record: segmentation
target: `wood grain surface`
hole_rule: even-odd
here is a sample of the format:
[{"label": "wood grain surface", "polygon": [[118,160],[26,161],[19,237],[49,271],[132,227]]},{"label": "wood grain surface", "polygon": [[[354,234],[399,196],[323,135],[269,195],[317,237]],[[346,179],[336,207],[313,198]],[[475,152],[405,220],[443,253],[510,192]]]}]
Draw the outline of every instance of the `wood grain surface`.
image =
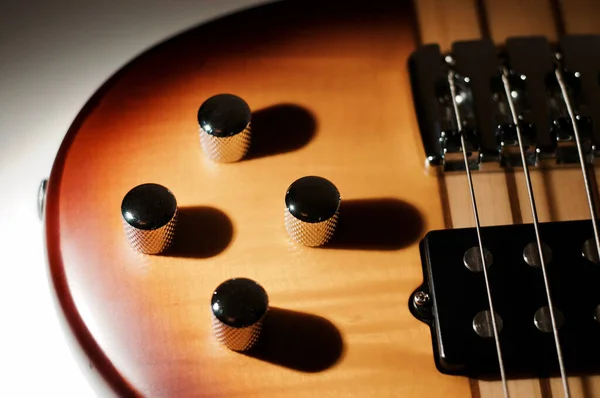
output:
[{"label": "wood grain surface", "polygon": [[[407,304],[410,293],[422,282],[418,242],[428,230],[474,225],[464,175],[439,179],[425,173],[406,65],[408,57],[420,42],[440,42],[445,48],[455,39],[478,38],[484,28],[499,42],[514,29],[518,34],[552,32],[547,20],[555,17],[540,0],[539,22],[530,24],[524,15],[511,19],[503,8],[519,6],[518,2],[430,1],[407,2],[289,2],[279,3],[244,12],[189,31],[145,53],[116,74],[96,93],[74,122],[60,150],[49,181],[45,212],[46,234],[51,279],[67,332],[73,337],[73,348],[102,395],[158,397],[496,397],[501,393],[498,383],[479,383],[440,374],[434,366],[429,328],[411,316]],[[250,277],[266,287],[272,308],[259,351],[249,355],[231,352],[212,339],[209,301],[213,289],[227,278]],[[291,182],[304,175],[322,175],[337,184],[343,199],[339,229],[332,243],[322,248],[305,248],[289,242],[283,223],[284,193]],[[163,184],[174,192],[181,212],[174,248],[162,256],[146,256],[134,252],[126,242],[120,219],[120,203],[127,190],[146,181]],[[212,164],[200,149],[196,112],[203,100],[226,91],[245,98],[253,109],[253,140],[248,159],[232,164]],[[527,222],[530,218],[521,174],[478,175],[475,183],[484,225]],[[577,170],[536,173],[534,184],[542,221],[587,217],[583,187]],[[561,397],[558,383],[554,380],[511,382],[512,396]],[[597,379],[573,379],[574,396],[600,396]],[[565,13],[567,27],[583,11]],[[485,25],[479,19],[482,12],[488,15]],[[534,4],[519,3],[531,11]]]}]

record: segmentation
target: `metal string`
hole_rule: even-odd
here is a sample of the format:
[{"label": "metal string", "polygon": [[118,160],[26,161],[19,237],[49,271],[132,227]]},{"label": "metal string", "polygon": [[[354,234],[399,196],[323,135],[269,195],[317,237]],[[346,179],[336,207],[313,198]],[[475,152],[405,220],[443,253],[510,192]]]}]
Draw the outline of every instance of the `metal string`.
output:
[{"label": "metal string", "polygon": [[590,212],[594,235],[598,255],[600,256],[600,242],[596,217],[596,212],[589,179],[588,176],[584,159],[581,141],[577,124],[571,102],[569,98],[565,83],[558,66],[555,70],[555,74],[561,90],[573,128],[573,131],[575,136],[576,144],[585,186],[588,204]]},{"label": "metal string", "polygon": [[504,396],[507,398],[509,397],[508,389],[503,360],[498,333],[495,314],[487,270],[483,246],[481,237],[479,216],[476,202],[471,173],[468,161],[468,157],[466,151],[465,139],[462,127],[462,122],[456,100],[456,89],[454,81],[454,73],[451,69],[448,74],[448,79],[454,112],[456,119],[458,133],[460,134],[463,156],[470,193],[471,201],[476,227],[479,248],[488,299],[491,315],[491,321],[495,342],[500,371]]},{"label": "metal string", "polygon": [[547,274],[545,261],[542,248],[542,243],[540,237],[537,211],[527,162],[521,133],[513,101],[512,102],[511,92],[506,69],[504,69],[502,75],[502,80],[511,115],[516,131],[528,193],[532,215],[538,250],[543,276],[548,303],[552,327],[558,359],[564,393],[567,398],[570,396],[569,387],[564,367],[562,352],[557,330],[555,317]]}]

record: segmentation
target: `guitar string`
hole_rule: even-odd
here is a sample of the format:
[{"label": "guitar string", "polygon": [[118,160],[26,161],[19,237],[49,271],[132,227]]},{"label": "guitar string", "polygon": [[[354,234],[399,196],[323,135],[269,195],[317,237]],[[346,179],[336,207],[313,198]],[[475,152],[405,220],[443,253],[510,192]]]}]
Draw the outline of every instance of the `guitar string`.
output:
[{"label": "guitar string", "polygon": [[481,235],[480,226],[480,222],[471,173],[468,160],[466,149],[464,133],[462,127],[462,123],[456,99],[456,88],[454,82],[454,73],[451,69],[448,73],[448,84],[449,82],[453,107],[457,125],[457,130],[460,136],[463,156],[469,188],[473,213],[475,221],[479,250],[486,288],[487,296],[489,304],[491,316],[490,316],[492,325],[500,371],[502,382],[502,386],[505,398],[509,397],[507,382],[498,333],[495,314],[488,275]]},{"label": "guitar string", "polygon": [[600,257],[600,242],[596,217],[596,210],[592,194],[592,190],[588,176],[587,169],[585,164],[581,141],[575,115],[567,89],[561,72],[558,65],[555,70],[555,74],[560,87],[563,98],[566,105],[568,114],[572,124],[576,142],[577,149],[587,197],[588,205],[590,212],[596,246],[598,256]]},{"label": "guitar string", "polygon": [[542,243],[540,236],[538,214],[531,182],[530,177],[529,168],[527,163],[521,131],[518,120],[511,93],[507,70],[503,67],[502,80],[511,115],[512,120],[515,126],[524,174],[528,192],[529,200],[533,221],[540,262],[549,308],[552,327],[559,365],[564,393],[566,398],[570,396],[569,386],[564,367],[561,345],[559,339],[554,310],[546,267],[546,262],[543,254]]}]

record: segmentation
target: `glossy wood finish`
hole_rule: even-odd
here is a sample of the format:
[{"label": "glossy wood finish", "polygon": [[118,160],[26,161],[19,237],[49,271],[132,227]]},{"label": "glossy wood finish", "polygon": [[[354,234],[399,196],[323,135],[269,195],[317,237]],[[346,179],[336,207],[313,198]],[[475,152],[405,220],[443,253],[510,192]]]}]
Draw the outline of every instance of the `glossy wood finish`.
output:
[{"label": "glossy wood finish", "polygon": [[[282,3],[241,14],[192,31],[140,57],[116,76],[89,105],[69,133],[50,178],[46,210],[50,268],[60,305],[83,350],[91,357],[91,366],[121,394],[128,392],[151,397],[274,397],[315,396],[373,397],[469,395],[468,381],[439,374],[434,368],[428,328],[409,315],[407,296],[422,280],[417,242],[426,230],[444,227],[436,179],[424,175],[406,66],[407,57],[416,45],[413,15],[408,4],[313,5]],[[234,353],[218,345],[211,337],[209,303],[211,292],[221,281],[234,276],[252,277],[266,288],[276,310],[266,331],[271,335],[258,358]],[[179,239],[171,256],[141,256],[131,250],[123,236],[119,212],[120,200],[131,187],[144,182],[159,182],[174,191],[181,209]],[[336,183],[344,199],[338,238],[329,248],[307,249],[288,242],[283,223],[283,200],[287,186],[299,176],[319,174]],[[201,153],[195,114],[202,100],[218,92],[233,92],[247,100],[255,112],[253,151],[249,160],[227,165],[209,163]]]},{"label": "glossy wood finish", "polygon": [[[407,296],[422,280],[417,242],[427,230],[473,225],[464,175],[440,179],[425,175],[406,66],[407,57],[420,40],[448,45],[452,40],[480,37],[479,8],[474,1],[417,1],[417,19],[408,2],[376,4],[279,3],[236,15],[190,31],[146,53],[118,73],[90,100],[67,135],[51,174],[46,203],[46,230],[50,270],[57,301],[86,371],[117,395],[159,397],[339,397],[502,396],[498,383],[479,383],[438,373],[433,363],[429,330],[408,313]],[[211,337],[209,304],[211,291],[223,280],[236,276],[252,277],[267,289],[274,309],[260,350],[252,356],[234,353],[218,345]],[[119,217],[119,202],[130,188],[145,181],[165,184],[176,194],[181,210],[179,236],[170,255],[145,257],[132,251],[125,241]],[[327,248],[309,249],[288,242],[283,224],[283,199],[287,186],[299,176],[311,174],[326,176],[339,187],[344,201],[337,238]],[[195,114],[202,100],[218,92],[232,92],[245,98],[254,110],[254,140],[249,159],[228,165],[209,163],[201,153]],[[529,221],[527,199],[520,174],[479,175],[475,181],[484,225]],[[576,170],[536,175],[536,192],[543,220],[586,218],[583,191],[579,190]],[[512,396],[561,396],[556,381],[511,381]],[[490,31],[498,41],[504,33],[505,19],[489,18]],[[577,381],[589,397],[600,391],[595,380]],[[486,8],[500,13],[500,1]]]}]

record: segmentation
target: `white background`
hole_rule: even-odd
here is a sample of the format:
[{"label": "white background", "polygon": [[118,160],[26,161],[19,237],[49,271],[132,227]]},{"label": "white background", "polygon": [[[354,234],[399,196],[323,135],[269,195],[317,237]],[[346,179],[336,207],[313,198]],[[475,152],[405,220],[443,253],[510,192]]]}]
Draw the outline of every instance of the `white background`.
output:
[{"label": "white background", "polygon": [[265,2],[260,0],[131,0],[127,1],[109,0],[3,0],[0,9],[0,314],[0,397],[90,397],[94,395],[71,355],[51,301],[42,236],[42,226],[37,216],[36,195],[40,181],[48,176],[56,153],[66,131],[80,109],[97,88],[121,66],[146,49],[170,36],[195,25],[244,7]]}]

